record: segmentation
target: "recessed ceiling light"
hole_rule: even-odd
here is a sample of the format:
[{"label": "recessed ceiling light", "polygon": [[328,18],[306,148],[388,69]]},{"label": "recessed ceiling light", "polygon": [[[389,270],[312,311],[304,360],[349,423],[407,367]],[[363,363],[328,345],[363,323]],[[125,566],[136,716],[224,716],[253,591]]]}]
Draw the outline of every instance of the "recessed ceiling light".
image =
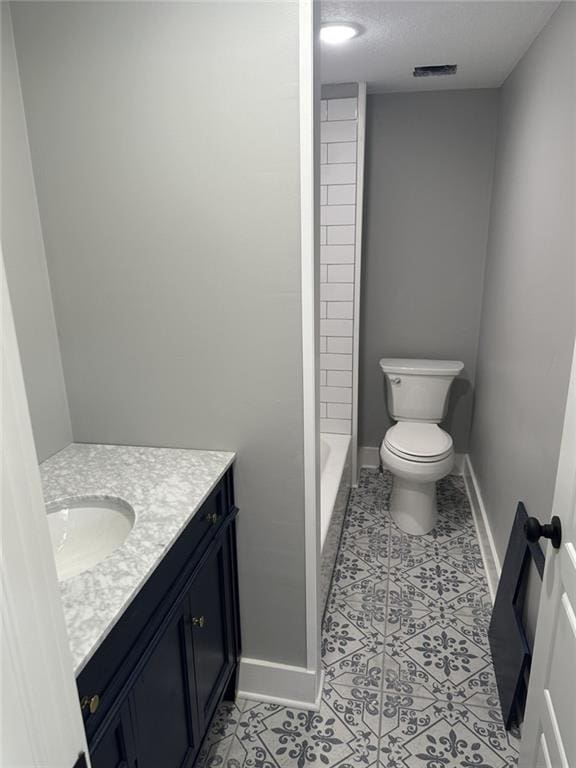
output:
[{"label": "recessed ceiling light", "polygon": [[338,22],[340,23],[333,23],[323,24],[320,31],[320,38],[323,42],[334,45],[344,43],[360,34],[360,30],[358,26],[350,23]]}]

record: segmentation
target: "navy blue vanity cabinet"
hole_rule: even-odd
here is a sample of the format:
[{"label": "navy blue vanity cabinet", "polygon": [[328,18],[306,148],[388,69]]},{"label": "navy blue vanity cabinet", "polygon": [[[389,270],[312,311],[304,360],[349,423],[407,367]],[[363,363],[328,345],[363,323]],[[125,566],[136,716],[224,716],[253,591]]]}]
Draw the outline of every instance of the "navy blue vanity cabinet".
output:
[{"label": "navy blue vanity cabinet", "polygon": [[192,663],[190,618],[188,598],[178,604],[147,655],[133,688],[131,697],[134,716],[134,726],[138,768],[156,768],[160,766],[191,766],[200,742],[196,712],[194,676]]},{"label": "navy blue vanity cabinet", "polygon": [[[134,604],[118,622],[77,680],[81,699],[89,700],[94,693],[99,693],[101,703],[96,711],[85,715],[85,726],[93,768],[192,768],[218,704],[225,697],[234,697],[240,648],[235,528],[236,509],[234,505],[231,469],[194,517],[135,599]],[[153,598],[163,591],[163,596],[156,604]]]},{"label": "navy blue vanity cabinet", "polygon": [[234,563],[231,536],[227,535],[218,540],[210,550],[195,579],[190,593],[191,621],[193,643],[195,683],[200,731],[204,732],[208,727],[215,710],[235,670],[236,663],[235,652],[236,643],[235,636],[234,592],[235,586]]},{"label": "navy blue vanity cabinet", "polygon": [[110,719],[100,738],[90,749],[90,756],[92,768],[132,768],[137,765],[129,703],[125,702],[116,713]]}]

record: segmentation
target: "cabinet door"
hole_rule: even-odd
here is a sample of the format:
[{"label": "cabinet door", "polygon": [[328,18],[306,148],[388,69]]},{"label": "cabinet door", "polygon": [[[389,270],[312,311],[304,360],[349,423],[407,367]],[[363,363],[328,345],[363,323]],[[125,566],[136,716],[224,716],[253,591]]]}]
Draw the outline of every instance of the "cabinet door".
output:
[{"label": "cabinet door", "polygon": [[208,725],[235,665],[235,617],[233,610],[234,588],[230,541],[231,529],[227,528],[219,539],[214,543],[195,578],[190,591],[195,677],[200,729],[202,733]]},{"label": "cabinet door", "polygon": [[136,762],[130,709],[127,702],[112,720],[101,729],[102,736],[96,735],[90,750],[90,757],[92,768],[135,768]]},{"label": "cabinet door", "polygon": [[199,745],[196,705],[194,694],[194,672],[192,663],[188,600],[183,598],[169,615],[160,633],[159,639],[155,641],[134,686],[132,694],[134,713],[135,737],[139,768],[185,768],[192,764]]}]

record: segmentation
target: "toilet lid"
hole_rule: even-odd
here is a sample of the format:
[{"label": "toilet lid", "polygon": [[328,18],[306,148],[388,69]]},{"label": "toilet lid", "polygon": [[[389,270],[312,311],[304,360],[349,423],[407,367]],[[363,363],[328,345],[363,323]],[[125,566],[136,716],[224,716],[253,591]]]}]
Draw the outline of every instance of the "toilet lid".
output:
[{"label": "toilet lid", "polygon": [[385,436],[385,444],[392,452],[399,456],[414,460],[427,461],[440,460],[450,454],[453,445],[451,436],[435,424],[416,422],[399,422],[388,430]]}]

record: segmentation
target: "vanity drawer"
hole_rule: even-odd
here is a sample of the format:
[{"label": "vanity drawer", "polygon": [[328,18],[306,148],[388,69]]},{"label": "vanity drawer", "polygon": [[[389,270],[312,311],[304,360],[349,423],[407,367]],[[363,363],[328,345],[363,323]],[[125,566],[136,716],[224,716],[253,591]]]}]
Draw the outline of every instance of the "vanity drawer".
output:
[{"label": "vanity drawer", "polygon": [[[121,698],[128,679],[158,628],[170,610],[211,544],[230,524],[237,511],[234,505],[232,468],[230,468],[179,536],[77,678],[77,683],[80,699],[86,703],[83,712],[87,737],[89,742],[115,703]],[[90,702],[96,694],[99,698],[99,705],[90,712]]]}]

